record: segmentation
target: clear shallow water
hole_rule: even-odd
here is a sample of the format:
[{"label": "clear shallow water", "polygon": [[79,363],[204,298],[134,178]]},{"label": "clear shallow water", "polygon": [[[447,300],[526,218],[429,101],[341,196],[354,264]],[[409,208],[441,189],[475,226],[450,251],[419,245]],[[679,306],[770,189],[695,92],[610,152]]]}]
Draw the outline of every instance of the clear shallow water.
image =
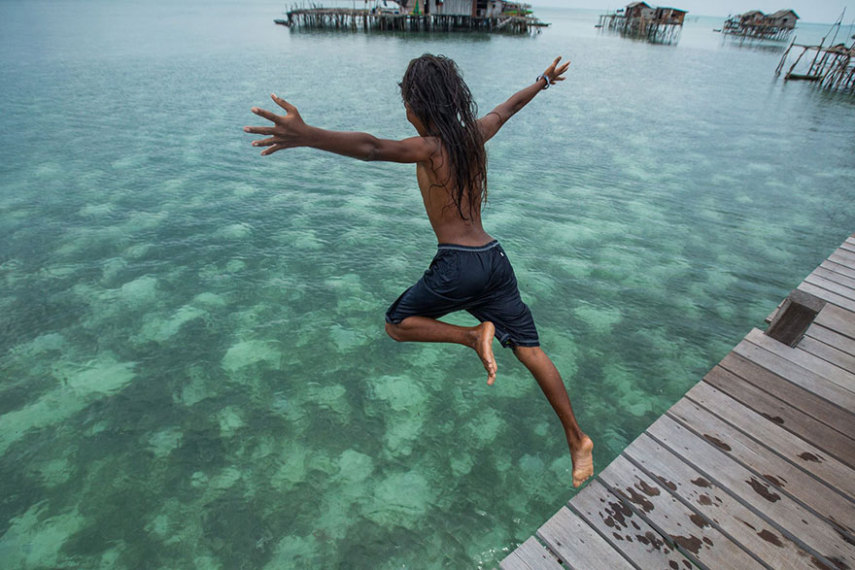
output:
[{"label": "clear shallow water", "polygon": [[[361,163],[302,149],[261,159],[239,128],[256,122],[248,110],[275,91],[297,105],[307,120],[328,128],[368,130],[386,137],[411,136],[396,86],[408,60],[426,51],[455,57],[484,111],[536,76],[556,53],[575,61],[566,83],[540,96],[489,145],[491,198],[484,223],[509,251],[548,350],[564,375],[582,426],[596,440],[596,465],[603,467],[691,386],[855,227],[854,101],[773,78],[782,47],[727,43],[711,31],[720,21],[690,21],[677,46],[654,46],[595,32],[596,13],[540,11],[554,26],[536,38],[295,33],[273,25],[279,3],[114,3],[97,1],[0,3],[0,324],[0,565],[12,568],[77,567],[281,568],[286,567],[492,567],[573,494],[565,443],[547,402],[509,352],[500,352],[497,386],[486,388],[477,358],[455,347],[394,344],[382,331],[382,311],[426,267],[435,245],[418,197],[412,167]],[[805,25],[798,40],[818,39],[827,29]]]}]

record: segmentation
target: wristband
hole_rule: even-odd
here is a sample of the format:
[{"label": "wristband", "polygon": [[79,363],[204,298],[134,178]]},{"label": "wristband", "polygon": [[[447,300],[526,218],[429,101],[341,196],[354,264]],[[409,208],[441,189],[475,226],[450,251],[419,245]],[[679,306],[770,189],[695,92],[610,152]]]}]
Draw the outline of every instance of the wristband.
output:
[{"label": "wristband", "polygon": [[538,76],[537,75],[536,82],[537,82],[543,79],[547,82],[546,83],[542,89],[545,90],[549,88],[549,87],[552,83],[550,81],[548,76],[543,74]]}]

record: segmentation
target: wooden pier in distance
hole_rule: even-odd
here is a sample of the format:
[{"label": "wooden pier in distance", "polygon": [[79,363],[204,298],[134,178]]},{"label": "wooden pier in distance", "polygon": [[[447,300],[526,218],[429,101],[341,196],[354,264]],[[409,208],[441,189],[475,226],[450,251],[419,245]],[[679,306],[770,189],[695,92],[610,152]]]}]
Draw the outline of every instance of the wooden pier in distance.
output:
[{"label": "wooden pier in distance", "polygon": [[436,32],[477,31],[492,33],[524,34],[537,32],[550,25],[532,16],[504,16],[482,17],[462,15],[426,14],[373,12],[365,9],[318,8],[290,10],[286,15],[287,19],[276,19],[275,23],[293,28],[363,31]]},{"label": "wooden pier in distance", "polygon": [[855,233],[793,291],[769,319],[767,332],[755,329],[678,402],[625,449],[623,453],[500,564],[505,570],[671,568],[675,569],[707,568],[832,569],[855,568]]}]

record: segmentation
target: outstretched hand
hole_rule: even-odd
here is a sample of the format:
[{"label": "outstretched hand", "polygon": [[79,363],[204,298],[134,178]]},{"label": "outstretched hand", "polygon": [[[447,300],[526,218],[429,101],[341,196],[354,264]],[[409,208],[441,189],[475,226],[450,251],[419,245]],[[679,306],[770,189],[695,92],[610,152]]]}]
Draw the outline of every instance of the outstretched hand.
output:
[{"label": "outstretched hand", "polygon": [[563,64],[559,65],[562,58],[559,55],[543,73],[543,76],[548,78],[550,84],[553,84],[559,81],[563,81],[565,79],[563,75],[568,69],[570,64],[569,60]]},{"label": "outstretched hand", "polygon": [[270,98],[285,111],[286,115],[277,115],[264,109],[254,107],[250,110],[255,114],[272,122],[275,126],[269,127],[260,127],[250,126],[244,127],[244,132],[269,136],[270,137],[254,141],[252,145],[258,147],[268,147],[260,154],[264,156],[269,155],[279,150],[306,145],[306,125],[295,106],[273,94]]}]

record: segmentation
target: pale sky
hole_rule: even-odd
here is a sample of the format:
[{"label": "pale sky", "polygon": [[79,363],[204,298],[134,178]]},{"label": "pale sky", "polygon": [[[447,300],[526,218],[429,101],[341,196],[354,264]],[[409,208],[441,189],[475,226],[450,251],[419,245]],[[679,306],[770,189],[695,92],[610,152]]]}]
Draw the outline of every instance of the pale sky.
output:
[{"label": "pale sky", "polygon": [[[687,11],[695,16],[713,16],[724,17],[730,14],[737,14],[756,9],[768,14],[781,9],[793,9],[803,22],[832,23],[839,17],[844,8],[847,8],[842,22],[848,26],[855,18],[855,0],[646,0],[649,5],[672,7]],[[603,10],[613,10],[624,6],[634,0],[526,0],[535,7],[557,7],[580,8]]]}]

